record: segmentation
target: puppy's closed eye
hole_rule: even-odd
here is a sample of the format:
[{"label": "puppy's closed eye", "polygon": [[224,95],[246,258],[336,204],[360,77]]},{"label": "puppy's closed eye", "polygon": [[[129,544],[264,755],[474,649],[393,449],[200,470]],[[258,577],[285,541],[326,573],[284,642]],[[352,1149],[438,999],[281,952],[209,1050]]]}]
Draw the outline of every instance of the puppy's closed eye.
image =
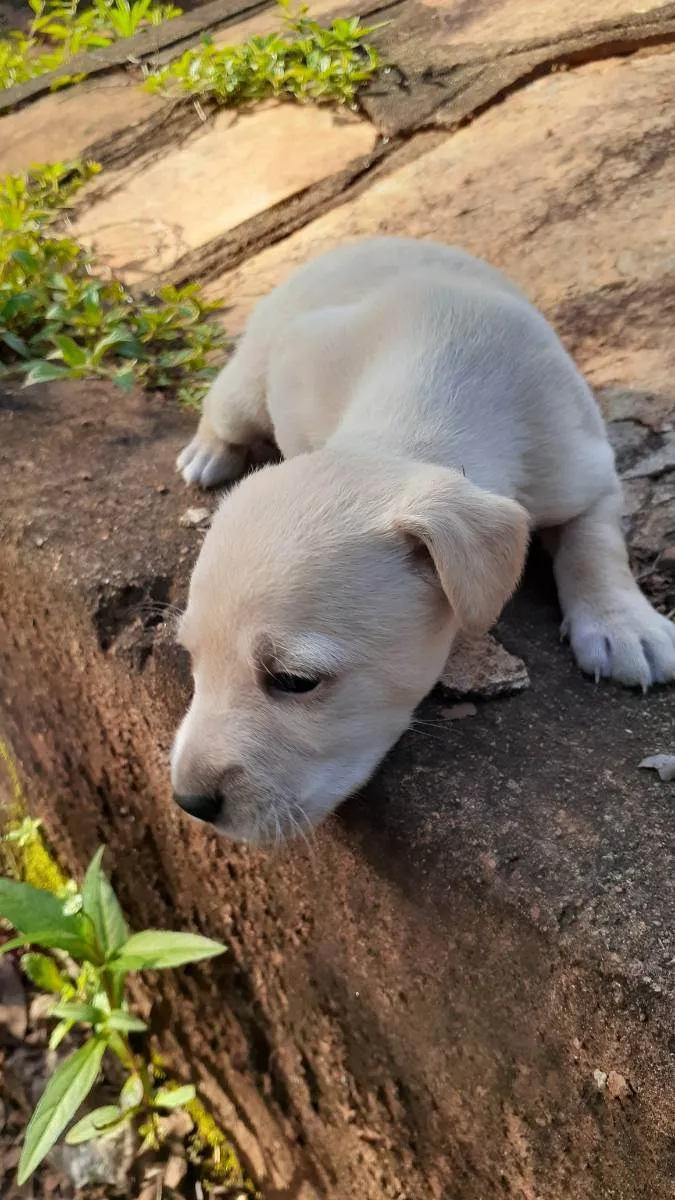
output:
[{"label": "puppy's closed eye", "polygon": [[266,691],[271,695],[303,695],[316,690],[323,681],[320,677],[306,676],[285,671],[271,670],[265,672],[263,683]]},{"label": "puppy's closed eye", "polygon": [[260,665],[260,684],[271,698],[278,698],[309,695],[335,679],[346,665],[340,648],[330,637],[317,633],[306,633],[285,637],[260,639],[255,657]]}]

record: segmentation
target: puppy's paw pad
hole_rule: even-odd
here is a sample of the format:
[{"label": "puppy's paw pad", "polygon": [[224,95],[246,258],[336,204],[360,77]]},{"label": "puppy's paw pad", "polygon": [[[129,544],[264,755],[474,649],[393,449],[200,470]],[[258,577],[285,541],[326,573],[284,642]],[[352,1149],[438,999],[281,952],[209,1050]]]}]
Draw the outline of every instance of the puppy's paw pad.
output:
[{"label": "puppy's paw pad", "polygon": [[245,466],[246,452],[244,448],[230,446],[209,429],[205,429],[200,426],[198,433],[178,457],[176,465],[186,484],[196,484],[204,488],[211,488],[238,478],[243,472]]},{"label": "puppy's paw pad", "polygon": [[644,690],[655,684],[665,684],[675,681],[675,625],[653,609],[644,598],[640,597],[640,603],[629,604],[624,608],[615,608],[608,614],[594,613],[588,610],[575,613],[563,624],[563,634],[569,639],[576,661],[583,671],[596,679],[611,678],[629,687],[640,687]]}]

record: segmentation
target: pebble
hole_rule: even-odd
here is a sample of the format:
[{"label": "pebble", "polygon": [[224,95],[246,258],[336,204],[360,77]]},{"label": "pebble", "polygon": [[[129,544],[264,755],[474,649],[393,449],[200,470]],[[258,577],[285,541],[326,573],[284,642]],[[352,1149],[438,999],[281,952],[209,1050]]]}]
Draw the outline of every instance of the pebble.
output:
[{"label": "pebble", "polygon": [[179,519],[179,524],[184,527],[199,527],[210,523],[212,514],[209,509],[204,507],[200,508],[194,507],[186,510]]}]

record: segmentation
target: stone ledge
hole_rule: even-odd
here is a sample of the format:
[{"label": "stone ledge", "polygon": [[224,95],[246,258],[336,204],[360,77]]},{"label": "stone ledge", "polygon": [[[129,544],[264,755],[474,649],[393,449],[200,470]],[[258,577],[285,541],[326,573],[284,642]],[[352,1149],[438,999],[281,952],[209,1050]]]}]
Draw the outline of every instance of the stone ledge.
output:
[{"label": "stone ledge", "polygon": [[173,1054],[192,1063],[248,1138],[248,1160],[267,1197],[296,1197],[304,1184],[332,1200],[393,1200],[397,1197],[476,1200],[508,1194],[578,1199],[667,1200],[674,1176],[673,980],[672,788],[637,767],[644,755],[666,749],[672,736],[672,694],[634,696],[581,679],[556,637],[557,614],[547,575],[536,569],[500,626],[505,641],[528,665],[532,688],[518,696],[484,705],[468,719],[448,721],[432,697],[419,730],[404,739],[369,790],[320,831],[311,849],[292,846],[271,857],[238,849],[182,821],[167,797],[166,751],[188,687],[185,666],[160,621],[165,603],[180,601],[201,534],[178,523],[190,497],[173,477],[173,458],[193,421],[168,406],[91,383],[6,394],[0,405],[1,520],[0,619],[3,695],[0,729],[20,762],[30,797],[65,861],[80,870],[98,841],[109,843],[115,883],[133,923],[188,926],[228,940],[231,953],[216,963],[157,981],[158,1020],[171,1024]]}]

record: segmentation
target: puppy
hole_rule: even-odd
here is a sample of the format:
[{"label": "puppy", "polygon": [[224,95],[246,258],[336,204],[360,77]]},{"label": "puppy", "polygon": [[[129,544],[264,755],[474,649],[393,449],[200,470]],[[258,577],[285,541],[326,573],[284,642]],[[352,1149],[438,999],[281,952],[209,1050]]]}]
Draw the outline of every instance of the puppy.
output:
[{"label": "puppy", "polygon": [[651,607],[632,578],[621,528],[621,491],[601,415],[589,388],[543,316],[499,272],[458,249],[406,239],[380,238],[343,246],[310,262],[258,304],[236,352],[207,395],[197,435],[177,461],[186,482],[209,488],[238,478],[255,443],[274,440],[286,461],[251,474],[226,496],[213,521],[196,564],[179,636],[192,658],[195,695],[174,742],[172,785],[180,807],[234,838],[256,843],[279,839],[312,824],[365,782],[411,721],[413,710],[440,678],[458,630],[488,631],[519,581],[531,528],[541,529],[551,553],[567,638],[583,672],[643,689],[675,679],[675,626]]}]

